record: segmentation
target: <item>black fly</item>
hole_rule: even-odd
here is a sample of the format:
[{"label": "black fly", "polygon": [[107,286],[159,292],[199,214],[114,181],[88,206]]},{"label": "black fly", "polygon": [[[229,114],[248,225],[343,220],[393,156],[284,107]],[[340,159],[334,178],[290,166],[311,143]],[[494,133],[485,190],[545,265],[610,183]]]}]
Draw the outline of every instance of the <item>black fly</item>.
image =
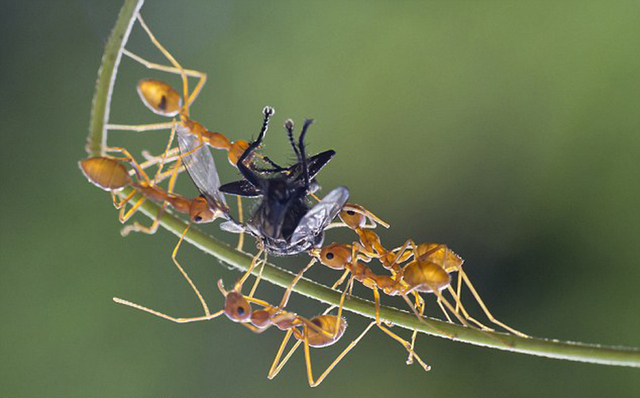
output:
[{"label": "black fly", "polygon": [[245,151],[238,161],[237,166],[244,179],[221,186],[219,192],[246,197],[261,197],[261,200],[247,224],[243,225],[231,220],[222,224],[222,228],[230,232],[246,232],[258,238],[269,253],[282,256],[298,254],[312,248],[321,246],[326,228],[342,209],[348,198],[349,193],[346,187],[339,187],[331,191],[327,196],[314,206],[310,208],[307,203],[307,196],[317,188],[314,178],[318,173],[335,155],[335,151],[329,150],[308,158],[305,150],[304,139],[312,120],[305,120],[297,144],[293,136],[294,121],[288,120],[284,124],[298,162],[290,167],[284,168],[267,159],[272,168],[263,170],[246,167],[245,162],[261,144],[267,131],[269,119],[274,113],[273,108],[265,107],[263,111],[264,117],[263,125],[258,137]]}]

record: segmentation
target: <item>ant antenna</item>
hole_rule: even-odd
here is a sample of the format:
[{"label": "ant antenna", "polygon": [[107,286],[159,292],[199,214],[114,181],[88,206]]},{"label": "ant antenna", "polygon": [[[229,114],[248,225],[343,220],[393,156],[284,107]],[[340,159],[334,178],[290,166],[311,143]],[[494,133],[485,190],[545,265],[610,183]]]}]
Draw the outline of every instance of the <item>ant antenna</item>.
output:
[{"label": "ant antenna", "polygon": [[308,167],[307,160],[305,152],[304,140],[308,127],[315,121],[312,119],[305,119],[305,121],[299,138],[299,142],[298,146],[300,151],[300,156],[304,175],[305,181],[305,187],[308,191],[310,184],[310,180]]},{"label": "ant antenna", "polygon": [[297,146],[296,146],[293,135],[294,123],[292,119],[287,119],[285,122],[284,126],[288,134],[288,137],[291,145],[297,157],[299,163],[302,161],[300,153]]}]

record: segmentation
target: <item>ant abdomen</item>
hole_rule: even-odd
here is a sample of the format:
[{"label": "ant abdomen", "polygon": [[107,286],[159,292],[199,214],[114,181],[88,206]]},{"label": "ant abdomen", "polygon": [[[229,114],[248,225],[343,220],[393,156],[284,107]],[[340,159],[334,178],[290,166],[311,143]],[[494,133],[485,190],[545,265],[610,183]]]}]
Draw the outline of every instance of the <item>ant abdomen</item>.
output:
[{"label": "ant abdomen", "polygon": [[80,161],[79,165],[86,178],[94,185],[104,190],[112,192],[120,190],[131,183],[131,179],[125,166],[117,160],[105,157],[92,157]]},{"label": "ant abdomen", "polygon": [[410,286],[416,286],[415,290],[422,292],[431,292],[435,290],[441,290],[450,284],[451,278],[447,272],[437,264],[430,261],[413,261],[404,268],[403,273],[403,280]]},{"label": "ant abdomen", "polygon": [[171,117],[176,116],[179,112],[182,106],[182,99],[179,93],[168,84],[159,80],[149,79],[138,81],[137,90],[143,103],[152,111],[157,114],[162,116]]},{"label": "ant abdomen", "polygon": [[419,258],[428,260],[438,264],[448,272],[455,272],[461,267],[464,262],[464,260],[444,244],[430,243],[422,243],[415,248]]},{"label": "ant abdomen", "polygon": [[309,346],[317,348],[325,347],[333,344],[341,338],[347,326],[347,321],[343,318],[339,318],[335,315],[325,314],[313,318],[308,321],[319,328],[307,327],[307,338]]}]

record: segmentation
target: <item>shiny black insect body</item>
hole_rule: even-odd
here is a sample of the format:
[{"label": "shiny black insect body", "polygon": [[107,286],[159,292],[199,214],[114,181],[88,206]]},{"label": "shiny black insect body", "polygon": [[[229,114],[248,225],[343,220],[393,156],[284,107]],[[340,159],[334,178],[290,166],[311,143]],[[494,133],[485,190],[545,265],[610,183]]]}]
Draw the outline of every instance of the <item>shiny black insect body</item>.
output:
[{"label": "shiny black insect body", "polygon": [[313,207],[308,207],[307,198],[317,187],[314,178],[336,153],[331,149],[307,159],[304,143],[306,133],[313,120],[306,120],[296,144],[293,135],[293,123],[290,119],[285,122],[285,127],[298,162],[290,167],[284,168],[267,159],[272,168],[262,170],[246,166],[245,162],[261,144],[267,131],[269,119],[273,112],[272,108],[267,107],[263,110],[264,116],[263,126],[257,139],[250,145],[239,159],[237,165],[244,179],[220,187],[221,192],[234,195],[249,197],[261,197],[260,201],[247,224],[241,225],[232,220],[221,225],[224,230],[235,232],[244,231],[258,238],[269,253],[276,255],[293,255],[321,245],[324,237],[324,230],[341,210],[348,198],[349,193],[346,187],[337,187]]}]

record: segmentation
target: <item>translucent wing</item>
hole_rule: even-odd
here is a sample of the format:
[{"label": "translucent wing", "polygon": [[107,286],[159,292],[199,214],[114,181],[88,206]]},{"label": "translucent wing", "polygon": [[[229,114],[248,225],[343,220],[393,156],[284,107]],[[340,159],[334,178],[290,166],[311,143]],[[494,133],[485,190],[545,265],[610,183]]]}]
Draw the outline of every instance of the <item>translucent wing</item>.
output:
[{"label": "translucent wing", "polygon": [[338,187],[330,192],[317,204],[310,210],[305,215],[300,221],[293,233],[290,242],[295,243],[304,239],[315,236],[324,231],[324,230],[339,213],[347,201],[350,193],[346,187]]},{"label": "translucent wing", "polygon": [[183,162],[190,176],[197,188],[206,199],[210,206],[221,210],[228,215],[228,207],[224,197],[220,190],[220,181],[213,158],[205,143],[200,141],[196,135],[192,134],[190,130],[182,125],[178,125],[176,129],[178,141]]}]

